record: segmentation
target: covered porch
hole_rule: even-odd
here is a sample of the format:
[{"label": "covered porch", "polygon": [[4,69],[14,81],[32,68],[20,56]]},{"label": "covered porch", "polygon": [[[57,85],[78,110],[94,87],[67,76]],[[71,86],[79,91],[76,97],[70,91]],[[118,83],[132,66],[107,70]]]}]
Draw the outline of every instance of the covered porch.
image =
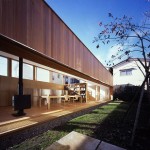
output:
[{"label": "covered porch", "polygon": [[[72,103],[68,102],[64,104],[62,103],[53,103],[52,102],[51,107],[48,111],[47,106],[37,107],[32,107],[32,109],[26,109],[25,112],[28,113],[24,116],[17,117],[17,118],[12,116],[12,113],[14,113],[11,106],[7,107],[1,107],[0,112],[1,115],[0,120],[0,136],[10,134],[14,132],[34,126],[35,126],[44,122],[48,122],[56,119],[66,115],[77,114],[81,111],[86,112],[94,107],[94,108],[104,104],[108,102],[109,101],[97,102],[92,101],[90,102],[84,103],[80,103],[76,102]],[[56,126],[56,124],[53,125]]]},{"label": "covered porch", "polygon": [[[111,86],[92,77],[88,75],[74,69],[57,61],[52,58],[46,56],[39,52],[13,40],[4,36],[0,35],[0,57],[6,61],[6,68],[4,63],[3,65],[7,72],[3,72],[0,76],[0,111],[1,115],[0,120],[0,141],[2,140],[4,144],[9,139],[10,145],[15,140],[19,140],[23,141],[27,138],[35,136],[63,123],[73,118],[91,111],[93,109],[98,107],[103,104],[108,102],[112,94],[112,88]],[[22,77],[23,85],[22,94],[29,95],[31,96],[31,105],[30,109],[25,109],[26,116],[21,116],[15,117],[11,114],[15,113],[13,103],[13,96],[18,94],[18,76],[20,66],[18,61],[20,58],[23,60],[22,65]],[[64,99],[64,95],[69,95],[69,100],[64,102],[62,100]],[[77,100],[73,101],[75,94],[79,96]],[[20,99],[20,104],[23,101]]]},{"label": "covered porch", "polygon": [[[112,94],[112,87],[88,75],[67,66],[39,52],[13,40],[0,34],[0,55],[1,67],[5,70],[0,73],[0,106],[13,106],[13,95],[31,95],[31,108],[37,106],[41,106],[43,102],[41,98],[47,98],[46,104],[48,109],[50,109],[51,100],[54,103],[61,103],[63,98],[66,100],[64,96],[67,95],[69,96],[67,100],[71,99],[80,101],[84,103],[90,101],[109,100]],[[21,104],[23,100],[20,97],[19,103]],[[76,95],[78,96],[76,99]]]}]

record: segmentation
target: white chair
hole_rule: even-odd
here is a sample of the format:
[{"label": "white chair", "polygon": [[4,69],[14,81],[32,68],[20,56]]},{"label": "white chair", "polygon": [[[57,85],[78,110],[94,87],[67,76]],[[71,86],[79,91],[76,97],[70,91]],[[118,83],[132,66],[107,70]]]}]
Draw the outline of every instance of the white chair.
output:
[{"label": "white chair", "polygon": [[75,95],[74,99],[73,97],[73,102],[77,100],[78,100],[79,96],[80,95]]},{"label": "white chair", "polygon": [[64,99],[61,100],[64,102],[64,103],[68,101],[70,101],[69,95],[64,95]]},{"label": "white chair", "polygon": [[48,95],[46,96],[39,96],[39,107],[43,106],[42,105],[42,101],[44,101],[44,105],[47,105],[48,101]]}]

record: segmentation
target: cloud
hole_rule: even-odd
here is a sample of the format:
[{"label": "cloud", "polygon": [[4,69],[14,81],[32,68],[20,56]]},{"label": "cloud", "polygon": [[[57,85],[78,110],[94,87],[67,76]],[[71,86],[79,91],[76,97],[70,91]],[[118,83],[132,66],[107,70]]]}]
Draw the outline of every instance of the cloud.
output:
[{"label": "cloud", "polygon": [[99,54],[95,55],[98,60],[104,65],[105,65],[105,57],[103,55]]},{"label": "cloud", "polygon": [[107,60],[110,60],[112,55],[116,55],[118,51],[119,47],[121,49],[124,47],[120,45],[114,45],[113,47],[108,50],[107,57],[106,55]]},{"label": "cloud", "polygon": [[[109,49],[106,57],[106,62],[112,61],[111,62],[110,66],[111,65],[114,65],[128,58],[126,57],[128,56],[121,57],[121,58],[120,60],[117,56],[116,59],[112,59],[112,55],[116,56],[118,52],[119,49],[123,49],[124,47],[121,45],[114,45],[113,47]],[[121,54],[120,52],[118,56],[122,55]]]}]

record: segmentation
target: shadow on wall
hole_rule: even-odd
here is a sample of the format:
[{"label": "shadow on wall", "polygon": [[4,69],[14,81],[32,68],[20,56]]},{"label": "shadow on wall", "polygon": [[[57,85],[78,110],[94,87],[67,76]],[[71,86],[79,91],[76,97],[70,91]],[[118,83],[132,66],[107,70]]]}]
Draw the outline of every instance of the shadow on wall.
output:
[{"label": "shadow on wall", "polygon": [[140,87],[141,86],[135,86],[131,84],[126,84],[122,85],[118,85],[114,86],[113,98],[114,100],[118,99],[126,101],[131,101],[137,92],[139,91]]}]

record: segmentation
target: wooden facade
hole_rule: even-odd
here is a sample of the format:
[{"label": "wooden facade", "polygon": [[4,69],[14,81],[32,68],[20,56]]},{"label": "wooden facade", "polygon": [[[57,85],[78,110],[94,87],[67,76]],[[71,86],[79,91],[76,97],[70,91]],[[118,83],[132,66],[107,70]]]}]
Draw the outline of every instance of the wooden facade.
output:
[{"label": "wooden facade", "polygon": [[87,48],[79,39],[69,28],[57,15],[43,0],[0,0],[0,33],[13,39],[34,49],[41,53],[53,58],[59,62],[68,66],[82,73],[86,74],[99,81],[108,85],[108,86],[112,86],[112,75],[106,69]]}]

